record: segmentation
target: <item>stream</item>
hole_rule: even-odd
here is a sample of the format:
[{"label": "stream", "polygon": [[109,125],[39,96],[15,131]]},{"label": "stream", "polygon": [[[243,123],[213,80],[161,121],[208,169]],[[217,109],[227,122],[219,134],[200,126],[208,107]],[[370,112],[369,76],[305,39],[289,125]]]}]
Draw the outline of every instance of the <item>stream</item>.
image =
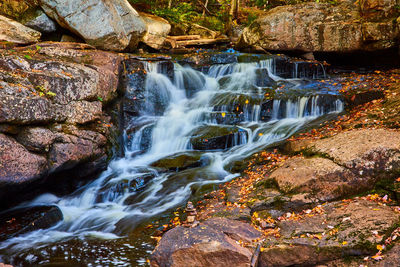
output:
[{"label": "stream", "polygon": [[98,177],[69,195],[61,197],[48,193],[20,206],[55,205],[61,209],[64,219],[52,228],[22,234],[0,243],[0,262],[8,262],[20,266],[68,264],[72,266],[130,266],[147,265],[146,260],[156,244],[151,237],[155,230],[146,228],[149,223],[160,226],[168,221],[176,208],[184,206],[189,199],[196,199],[216,188],[220,184],[239,176],[244,162],[256,152],[275,146],[296,133],[318,125],[322,122],[331,119],[345,109],[338,93],[339,88],[328,82],[324,68],[321,64],[290,61],[274,56],[257,58],[253,55],[253,59],[225,64],[216,64],[206,67],[198,67],[177,63],[173,63],[173,76],[167,73],[162,62],[152,61],[143,62],[146,73],[145,85],[141,94],[145,100],[138,114],[128,116],[124,137],[124,157],[113,159],[106,170]]}]

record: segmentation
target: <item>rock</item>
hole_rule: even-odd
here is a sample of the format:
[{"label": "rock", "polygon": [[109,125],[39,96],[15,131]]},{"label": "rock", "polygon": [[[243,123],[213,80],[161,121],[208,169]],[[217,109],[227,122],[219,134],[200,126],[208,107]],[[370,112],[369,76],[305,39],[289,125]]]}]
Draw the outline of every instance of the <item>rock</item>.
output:
[{"label": "rock", "polygon": [[118,0],[110,2],[105,0],[99,1],[94,0],[86,1],[81,0],[76,1],[72,4],[64,0],[42,0],[41,5],[48,16],[54,19],[63,27],[73,32],[84,39],[87,43],[99,48],[106,50],[122,51],[127,48],[132,50],[135,49],[142,36],[145,32],[145,24],[139,15],[130,5],[127,0]]},{"label": "rock", "polygon": [[24,17],[21,23],[28,27],[45,34],[52,33],[57,31],[57,24],[45,14],[42,10],[38,9],[28,16]]},{"label": "rock", "polygon": [[34,43],[38,42],[41,36],[41,33],[25,26],[17,22],[0,15],[0,29],[2,29],[0,32],[0,41],[5,41],[20,44],[27,44]]},{"label": "rock", "polygon": [[374,178],[370,177],[366,177],[362,178],[357,176],[349,170],[340,166],[328,159],[315,157],[313,158],[292,158],[287,161],[270,175],[270,179],[274,179],[277,183],[281,191],[287,193],[308,193],[310,198],[315,198],[321,201],[328,201],[349,194],[354,194],[360,192],[374,185]]},{"label": "rock", "polygon": [[60,209],[56,206],[35,206],[31,207],[18,208],[9,210],[0,213],[0,240],[3,240],[26,233],[32,231],[40,229],[45,229],[50,227],[54,225],[63,219],[63,215]]},{"label": "rock", "polygon": [[[345,52],[379,50],[395,47],[398,34],[398,29],[392,21],[396,18],[395,0],[367,0],[360,3],[361,9],[356,5],[345,1],[337,5],[322,3],[309,3],[277,7],[271,10],[251,24],[249,27],[245,28],[238,42],[238,47],[242,48],[249,47],[261,47],[267,50],[293,50],[307,52]],[[360,21],[360,16],[366,18]],[[379,17],[381,21],[375,21]]]},{"label": "rock", "polygon": [[[121,56],[108,52],[95,50],[94,47],[85,44],[67,43],[41,43],[37,46],[17,48],[11,55],[8,50],[1,50],[3,56],[0,60],[0,132],[13,135],[15,139],[3,134],[1,136],[0,162],[3,166],[0,170],[0,203],[3,208],[13,202],[24,200],[20,194],[33,196],[38,184],[45,186],[52,183],[56,184],[67,176],[72,183],[71,177],[79,179],[98,172],[107,161],[108,145],[113,141],[111,133],[116,130],[103,110],[103,105],[114,99],[118,86]],[[34,51],[25,57],[27,51]],[[103,123],[92,123],[97,120]]]},{"label": "rock", "polygon": [[104,147],[107,141],[105,137],[101,134],[89,131],[78,131],[77,136],[67,135],[63,135],[63,142],[53,144],[51,149],[49,152],[49,165],[50,167],[49,172],[61,171],[71,169],[81,163],[87,162],[93,159],[101,158],[100,157],[105,154]]},{"label": "rock", "polygon": [[60,42],[67,42],[80,43],[84,43],[84,41],[79,38],[69,35],[65,35],[64,33],[61,37]]},{"label": "rock", "polygon": [[44,153],[49,151],[51,146],[57,137],[50,129],[44,128],[35,127],[33,128],[26,128],[17,135],[16,140],[26,148],[30,151],[35,152]]},{"label": "rock", "polygon": [[146,25],[146,32],[142,39],[142,42],[151,47],[158,50],[162,48],[165,40],[171,30],[171,26],[168,21],[160,17],[153,15],[141,12],[138,13],[144,21]]},{"label": "rock", "polygon": [[393,245],[395,246],[389,250],[384,256],[384,260],[380,262],[375,266],[379,267],[383,267],[400,266],[400,244],[396,243],[398,244]]},{"label": "rock", "polygon": [[374,21],[380,20],[392,17],[398,15],[398,10],[396,10],[397,1],[393,0],[363,0],[359,2],[360,7],[360,11],[363,17],[366,19]]},{"label": "rock", "polygon": [[11,185],[12,187],[36,180],[45,173],[47,161],[45,157],[37,155],[28,151],[25,147],[18,143],[12,138],[3,134],[0,134],[0,186],[2,189],[0,194],[0,198],[8,193],[3,189]]},{"label": "rock", "polygon": [[[198,167],[202,166],[202,161],[201,157],[203,153],[195,152],[191,153],[185,152],[181,152],[183,153],[177,153],[161,159],[151,164],[151,166],[171,171],[181,171],[190,168]],[[203,160],[204,161],[206,161],[206,159]]]},{"label": "rock", "polygon": [[[315,265],[349,256],[358,256],[375,254],[376,250],[376,245],[382,242],[383,238],[383,234],[392,229],[399,219],[399,215],[389,207],[380,205],[374,202],[361,199],[356,199],[350,202],[335,202],[321,206],[322,212],[311,216],[304,215],[302,219],[296,220],[290,219],[279,222],[277,226],[281,229],[279,239],[271,238],[267,239],[263,245],[267,248],[261,253],[258,266],[272,266]],[[375,231],[380,235],[375,235]]]},{"label": "rock", "polygon": [[362,177],[368,176],[375,177],[380,177],[379,175],[387,177],[392,173],[396,173],[400,168],[400,132],[386,129],[363,129],[361,130],[354,130],[340,133],[333,137],[317,140],[308,146],[313,152],[326,155],[336,163],[344,167],[352,170],[352,172]]},{"label": "rock", "polygon": [[165,233],[151,257],[151,266],[246,266],[250,266],[250,262],[252,255],[252,250],[239,245],[239,239],[243,242],[250,243],[262,235],[249,225],[241,222],[220,218],[214,218],[206,221],[198,226],[191,228],[186,228],[179,226]]},{"label": "rock", "polygon": [[211,125],[207,126],[202,126],[198,128],[191,133],[192,137],[190,140],[193,149],[198,150],[226,149],[241,144],[244,138],[248,139],[247,138],[247,132],[235,126],[216,126]]}]

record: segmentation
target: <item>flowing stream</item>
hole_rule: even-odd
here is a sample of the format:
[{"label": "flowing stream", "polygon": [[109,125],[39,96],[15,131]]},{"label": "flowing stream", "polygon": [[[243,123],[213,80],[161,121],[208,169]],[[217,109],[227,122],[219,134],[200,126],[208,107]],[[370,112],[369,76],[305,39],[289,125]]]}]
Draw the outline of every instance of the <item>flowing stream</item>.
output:
[{"label": "flowing stream", "polygon": [[[80,262],[87,266],[106,265],[125,266],[146,264],[145,259],[155,245],[139,235],[143,231],[142,223],[156,221],[165,214],[186,203],[190,197],[200,196],[218,184],[231,180],[239,175],[235,166],[256,152],[283,141],[297,132],[343,111],[343,103],[337,95],[337,89],[324,83],[325,73],[321,65],[311,74],[301,73],[296,63],[291,63],[294,67],[283,76],[274,57],[247,63],[216,64],[209,67],[196,69],[175,63],[173,67],[173,77],[167,74],[160,62],[143,62],[147,75],[142,93],[145,100],[139,114],[129,117],[124,138],[125,157],[111,160],[107,169],[99,177],[68,196],[60,197],[50,194],[45,194],[24,205],[55,204],[62,210],[64,220],[51,228],[28,233],[0,243],[0,260],[11,261],[19,265]],[[140,248],[139,254],[132,253]]]}]

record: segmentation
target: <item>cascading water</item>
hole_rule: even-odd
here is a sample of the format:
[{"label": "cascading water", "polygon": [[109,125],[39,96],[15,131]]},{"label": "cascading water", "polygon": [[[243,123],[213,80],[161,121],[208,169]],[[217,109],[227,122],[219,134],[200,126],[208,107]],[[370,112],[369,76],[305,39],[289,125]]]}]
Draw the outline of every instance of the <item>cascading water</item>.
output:
[{"label": "cascading water", "polygon": [[[285,79],[277,75],[277,69],[274,58],[252,63],[219,64],[206,69],[199,70],[175,64],[173,79],[164,73],[159,63],[145,63],[147,74],[143,95],[146,101],[139,115],[132,118],[129,124],[132,131],[125,133],[125,157],[113,160],[106,171],[97,179],[81,188],[72,195],[60,198],[50,194],[44,194],[33,201],[23,205],[54,204],[60,208],[64,216],[64,220],[52,228],[29,233],[10,239],[0,243],[0,255],[4,254],[4,259],[10,261],[14,255],[35,246],[37,252],[44,248],[52,248],[56,242],[76,239],[87,240],[113,240],[129,234],[141,223],[184,204],[195,193],[210,185],[223,183],[239,175],[230,172],[230,166],[236,161],[240,161],[260,150],[289,137],[323,115],[342,112],[343,104],[334,92],[327,92],[323,85],[313,86],[313,82],[295,78],[305,75],[300,73],[297,64],[290,79]],[[183,155],[196,163],[191,167],[181,168],[179,172],[169,170],[155,163],[163,159],[172,158]],[[120,255],[101,260],[93,260],[92,265],[110,263],[123,266],[133,264],[128,258]],[[40,257],[31,252],[25,261],[37,264],[40,258],[42,263],[49,262],[50,252]],[[136,264],[144,263],[143,259],[139,259]],[[321,76],[321,71],[312,77]],[[125,244],[129,250],[132,245]],[[86,244],[83,240],[82,247]]]}]

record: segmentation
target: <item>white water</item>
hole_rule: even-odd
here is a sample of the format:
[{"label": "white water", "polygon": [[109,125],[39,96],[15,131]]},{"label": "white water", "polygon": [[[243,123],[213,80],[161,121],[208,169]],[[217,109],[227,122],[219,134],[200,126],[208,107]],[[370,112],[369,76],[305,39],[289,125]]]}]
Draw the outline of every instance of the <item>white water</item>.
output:
[{"label": "white water", "polygon": [[[158,71],[157,63],[147,63],[146,97],[148,101],[141,117],[131,120],[137,125],[141,125],[136,132],[131,135],[131,140],[125,149],[126,156],[112,161],[106,171],[96,180],[80,189],[72,195],[61,198],[46,194],[24,205],[55,204],[63,211],[64,220],[52,228],[29,233],[6,241],[0,244],[0,250],[5,249],[10,253],[33,247],[39,247],[70,238],[84,238],[113,239],[126,234],[133,230],[137,224],[146,219],[165,212],[185,203],[189,198],[194,188],[200,188],[205,185],[223,183],[239,175],[226,170],[232,162],[244,159],[259,150],[271,144],[288,138],[311,121],[322,115],[343,110],[342,101],[336,100],[324,107],[320,104],[321,97],[317,95],[296,97],[286,100],[272,100],[272,109],[269,120],[260,121],[265,90],[256,86],[257,70],[266,69],[269,77],[275,82],[286,81],[295,87],[299,81],[295,79],[285,80],[275,75],[273,59],[254,63],[244,63],[211,66],[207,74],[175,64],[175,77],[173,81]],[[181,176],[175,173],[161,173],[149,165],[154,161],[179,152],[191,151],[191,137],[198,128],[205,125],[216,125],[229,116],[239,118],[240,122],[235,126],[240,130],[233,136],[232,148],[204,152],[204,156],[209,160],[207,166],[185,171]],[[141,150],[140,144],[144,137],[145,129],[151,130],[151,145],[146,152],[138,155]],[[130,183],[140,181],[145,182],[145,177],[152,177],[142,190],[137,192],[130,189]],[[161,117],[157,115],[157,103],[167,107]],[[239,95],[252,101],[239,103]]]}]

